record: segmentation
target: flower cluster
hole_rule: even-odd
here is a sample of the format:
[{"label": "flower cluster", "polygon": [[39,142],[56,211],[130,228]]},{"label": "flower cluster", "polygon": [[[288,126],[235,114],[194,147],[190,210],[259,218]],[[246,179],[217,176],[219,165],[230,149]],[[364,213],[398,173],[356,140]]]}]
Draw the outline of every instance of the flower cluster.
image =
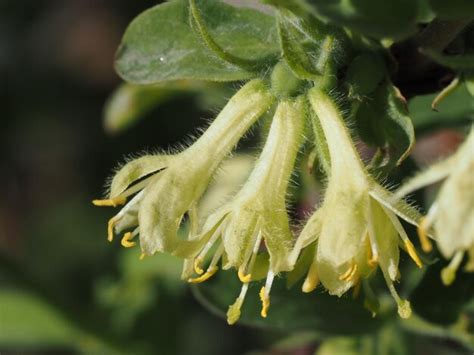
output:
[{"label": "flower cluster", "polygon": [[428,185],[444,180],[435,201],[431,206],[426,216],[421,222],[418,230],[423,250],[429,253],[432,249],[432,245],[427,236],[431,228],[434,232],[433,234],[440,251],[445,258],[451,259],[449,265],[442,270],[441,277],[445,285],[450,285],[455,279],[456,272],[462,261],[465,253],[469,257],[464,269],[469,272],[474,272],[474,145],[474,129],[470,133],[466,140],[454,155],[430,167],[409,180],[397,191],[397,195],[401,197]]},{"label": "flower cluster", "polygon": [[[355,147],[341,110],[326,89],[316,86],[278,93],[263,80],[255,79],[241,88],[197,141],[179,154],[145,156],[129,162],[118,171],[112,181],[108,198],[94,201],[95,205],[112,206],[123,204],[131,197],[119,213],[110,219],[108,226],[109,241],[116,234],[125,232],[121,242],[124,247],[135,246],[134,238],[139,236],[142,255],[151,255],[157,252],[175,254],[184,260],[183,278],[192,283],[203,282],[212,277],[220,268],[235,270],[242,284],[241,291],[227,313],[228,323],[233,325],[238,319],[251,282],[266,279],[259,295],[262,302],[262,318],[268,315],[271,287],[276,276],[294,270],[305,250],[315,252],[302,285],[302,292],[311,292],[320,284],[332,295],[341,296],[352,288],[359,290],[362,279],[368,279],[379,267],[402,318],[408,318],[411,313],[410,303],[399,296],[394,283],[400,278],[399,266],[400,248],[407,253],[419,268],[422,263],[400,220],[419,226],[422,233],[433,223],[434,215],[446,210],[451,195],[459,192],[456,188],[469,180],[468,176],[473,164],[472,158],[458,157],[446,182],[435,205],[421,225],[422,216],[412,207],[381,185],[369,173]],[[316,142],[328,155],[327,183],[323,203],[308,220],[299,236],[294,236],[287,210],[288,189],[299,151],[305,139],[305,121],[313,120],[321,129],[323,139]],[[271,112],[273,116],[264,146],[246,182],[232,198],[201,220],[197,217],[199,202],[221,162],[225,159],[248,129],[263,115]],[[459,253],[473,253],[472,221],[460,232],[459,244],[447,242],[441,236],[437,240],[443,253],[448,257],[454,254],[453,263],[459,265]],[[437,234],[445,235],[445,229],[464,226],[447,215],[445,222],[433,224]],[[187,237],[177,235],[186,215],[188,228]],[[472,138],[458,154],[466,154]],[[425,250],[430,241],[425,236],[422,240]],[[413,190],[411,184],[400,193]]]}]

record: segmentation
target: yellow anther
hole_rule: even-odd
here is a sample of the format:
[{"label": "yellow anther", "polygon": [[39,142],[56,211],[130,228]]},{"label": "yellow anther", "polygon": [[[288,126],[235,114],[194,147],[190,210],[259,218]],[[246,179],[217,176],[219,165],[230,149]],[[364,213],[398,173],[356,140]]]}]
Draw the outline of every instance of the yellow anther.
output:
[{"label": "yellow anther", "polygon": [[205,273],[198,277],[194,278],[189,278],[188,281],[190,283],[200,283],[205,281],[212,277],[218,270],[218,267],[216,266],[212,266],[214,267],[209,268]]},{"label": "yellow anther", "polygon": [[432,251],[433,246],[427,235],[428,225],[427,220],[426,218],[422,218],[417,229],[420,242],[423,251],[427,253]]},{"label": "yellow anther", "polygon": [[195,272],[199,275],[203,274],[204,272],[204,271],[200,266],[202,259],[198,257],[194,260],[194,264],[193,264]]},{"label": "yellow anther", "polygon": [[312,292],[318,285],[320,281],[319,276],[317,272],[316,264],[317,263],[313,262],[309,270],[306,278],[302,286],[302,292],[307,293]]},{"label": "yellow anther", "polygon": [[96,206],[100,206],[115,207],[119,205],[123,205],[126,201],[126,198],[124,197],[115,197],[117,198],[107,199],[102,199],[104,200],[97,199],[92,201],[92,203]]},{"label": "yellow anther", "polygon": [[372,268],[376,267],[378,263],[378,256],[373,253],[370,241],[368,241],[366,245],[367,245],[367,264]]},{"label": "yellow anther", "polygon": [[410,240],[408,240],[408,239],[404,241],[404,243],[408,253],[413,260],[420,269],[423,265],[417,254],[415,249],[413,245]]},{"label": "yellow anther", "polygon": [[268,310],[270,306],[270,299],[268,295],[266,293],[265,287],[262,287],[259,293],[260,299],[262,303],[261,316],[264,318],[268,317],[267,316]]},{"label": "yellow anther", "polygon": [[357,264],[354,263],[344,274],[339,277],[339,280],[349,281],[353,279],[356,273],[358,268]]},{"label": "yellow anther", "polygon": [[111,242],[113,241],[114,233],[114,227],[118,220],[116,217],[112,217],[108,222],[108,241]]},{"label": "yellow anther", "polygon": [[132,247],[136,245],[136,242],[131,241],[131,238],[132,240],[134,236],[133,235],[131,232],[126,232],[128,233],[125,233],[121,240],[121,245],[126,248],[128,248]]},{"label": "yellow anther", "polygon": [[141,253],[139,259],[141,261],[145,258],[146,254],[145,253]]},{"label": "yellow anther", "polygon": [[244,283],[249,283],[251,280],[251,274],[246,274],[239,268],[238,272],[238,276],[241,282]]}]

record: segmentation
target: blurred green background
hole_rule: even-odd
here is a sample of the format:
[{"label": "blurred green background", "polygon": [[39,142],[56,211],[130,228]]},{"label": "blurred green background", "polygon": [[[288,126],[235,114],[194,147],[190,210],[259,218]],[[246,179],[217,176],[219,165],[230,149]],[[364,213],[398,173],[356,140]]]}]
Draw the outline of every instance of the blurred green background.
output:
[{"label": "blurred green background", "polygon": [[[213,101],[204,103],[197,95],[179,95],[150,111],[130,129],[114,133],[104,128],[103,118],[104,104],[120,82],[113,69],[114,54],[126,25],[141,11],[157,3],[150,0],[35,0],[9,1],[1,0],[0,5],[0,100],[2,114],[0,133],[0,273],[0,354],[107,354],[118,353],[141,354],[237,354],[251,353],[311,355],[323,339],[311,330],[300,331],[264,330],[256,326],[227,326],[225,320],[206,310],[193,296],[187,284],[180,280],[181,261],[162,255],[138,262],[139,250],[123,250],[118,243],[108,243],[106,239],[106,221],[113,213],[111,209],[96,208],[89,201],[104,194],[104,181],[118,163],[131,154],[177,146],[217,112],[202,107],[218,107],[228,98],[233,87],[217,87],[211,96]],[[426,329],[430,337],[414,337],[387,323],[382,329],[371,330],[391,345],[387,353],[445,354],[466,353],[449,335]],[[445,130],[423,137],[424,122],[431,122],[423,112],[417,116],[421,139],[414,153],[415,160],[425,164],[452,151],[463,138],[457,130]],[[358,349],[369,349],[373,344],[365,338],[332,338],[320,348],[326,354],[351,354],[356,341]],[[410,344],[409,350],[396,348],[393,344],[402,340]],[[413,104],[411,109],[423,111],[422,101]],[[358,327],[339,313],[340,318],[352,327]],[[455,117],[465,117],[467,113],[461,112]]]}]

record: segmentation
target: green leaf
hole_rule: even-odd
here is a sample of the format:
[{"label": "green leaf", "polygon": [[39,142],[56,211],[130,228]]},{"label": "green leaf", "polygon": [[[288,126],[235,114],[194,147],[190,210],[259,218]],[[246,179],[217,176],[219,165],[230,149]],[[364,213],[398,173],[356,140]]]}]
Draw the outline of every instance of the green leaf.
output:
[{"label": "green leaf", "polygon": [[351,29],[371,37],[379,38],[390,37],[396,39],[404,38],[416,32],[416,23],[421,7],[422,0],[387,0],[383,1],[375,0],[307,0],[307,2],[312,8],[315,14],[319,15],[331,22]]},{"label": "green leaf", "polygon": [[430,0],[431,7],[438,17],[446,19],[465,18],[470,15],[474,18],[474,1],[470,0],[452,0],[448,1],[444,0]]},{"label": "green leaf", "polygon": [[474,71],[471,71],[464,74],[464,81],[466,88],[472,97],[474,98]]},{"label": "green leaf", "polygon": [[349,65],[346,76],[346,82],[349,86],[349,95],[355,98],[371,94],[378,86],[385,76],[385,66],[383,60],[375,54],[371,53],[363,53],[354,58],[354,60]]},{"label": "green leaf", "polygon": [[474,122],[474,101],[465,86],[461,85],[458,89],[453,92],[441,102],[437,107],[437,111],[431,110],[431,104],[437,94],[424,95],[416,97],[410,100],[409,105],[409,110],[416,130],[435,129],[441,127],[462,125]]},{"label": "green leaf", "polygon": [[438,52],[433,50],[426,49],[422,51],[422,52],[434,61],[439,64],[450,68],[454,70],[467,70],[474,69],[474,55],[444,55]]},{"label": "green leaf", "polygon": [[359,134],[363,140],[369,144],[376,146],[382,149],[386,155],[385,158],[384,166],[388,168],[398,165],[407,157],[415,141],[413,125],[409,116],[404,100],[396,87],[395,87],[387,80],[379,85],[372,98],[366,100],[361,103],[356,115],[357,126]]},{"label": "green leaf", "polygon": [[[210,50],[190,26],[188,5],[186,1],[179,0],[158,5],[140,14],[128,27],[118,50],[116,60],[116,71],[127,81],[140,84],[151,84],[169,80],[188,79],[219,81],[231,81],[247,79],[256,76],[255,72],[250,71],[225,61]],[[273,18],[251,9],[235,8],[220,2],[207,0],[201,3],[208,30],[218,44],[230,53],[234,53],[245,59],[257,61],[268,60],[269,55],[278,53],[278,47],[276,29]]]},{"label": "green leaf", "polygon": [[[421,281],[410,296],[413,309],[416,313],[427,320],[438,324],[447,325],[455,323],[458,319],[463,310],[464,305],[468,304],[473,299],[474,291],[474,274],[461,271],[457,273],[455,281],[448,287],[444,286],[441,280],[440,275],[442,268],[448,263],[444,262],[438,262],[429,268]],[[426,295],[430,295],[429,300],[427,300]]]},{"label": "green leaf", "polygon": [[[242,308],[242,312],[239,323],[285,331],[304,330],[309,330],[324,334],[360,334],[371,331],[380,326],[384,321],[380,318],[372,318],[370,314],[359,301],[355,301],[350,297],[335,297],[319,291],[308,294],[301,293],[300,287],[295,287],[289,290],[285,287],[285,279],[275,279],[270,295],[271,304],[267,318],[260,318],[261,304],[258,295],[262,282],[256,282],[251,284]],[[242,285],[238,279],[235,272],[227,271],[220,271],[210,280],[193,287],[193,291],[198,300],[211,311],[224,318],[230,304],[234,303],[240,291]]]},{"label": "green leaf", "polygon": [[76,331],[71,325],[56,309],[37,298],[33,295],[10,289],[3,289],[0,293],[0,347],[3,348],[10,346],[32,346],[71,345],[75,343]]},{"label": "green leaf", "polygon": [[[242,8],[238,9],[214,0],[190,0],[191,24],[208,48],[223,60],[240,67],[251,71],[258,70],[277,60],[279,49],[276,42],[277,36],[276,26],[274,18],[253,10]],[[229,38],[228,33],[233,37]]]},{"label": "green leaf", "polygon": [[298,16],[287,10],[279,10],[278,21],[281,48],[286,61],[295,74],[301,79],[317,79],[326,72],[326,68],[331,64],[344,62],[343,58],[341,58],[344,54],[342,41],[343,35],[335,30],[331,29],[313,16],[302,17]]}]

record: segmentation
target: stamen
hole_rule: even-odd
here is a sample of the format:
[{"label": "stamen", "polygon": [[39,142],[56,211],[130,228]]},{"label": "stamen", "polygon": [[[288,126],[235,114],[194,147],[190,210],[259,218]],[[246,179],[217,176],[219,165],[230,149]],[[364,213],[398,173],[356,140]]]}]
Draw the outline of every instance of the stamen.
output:
[{"label": "stamen", "polygon": [[307,293],[312,292],[318,286],[319,282],[320,282],[319,277],[317,270],[317,265],[316,261],[313,261],[311,265],[306,278],[302,286],[302,292]]},{"label": "stamen", "polygon": [[423,264],[419,258],[413,245],[410,240],[406,239],[408,240],[404,240],[404,243],[408,253],[417,266],[420,268],[424,265]]},{"label": "stamen", "polygon": [[200,266],[203,260],[201,258],[197,257],[196,257],[193,264],[194,270],[197,274],[201,275],[204,271]]},{"label": "stamen", "polygon": [[229,308],[227,312],[227,321],[229,325],[232,325],[236,323],[240,317],[241,313],[241,307],[245,299],[245,298],[249,285],[248,283],[244,283],[242,286],[241,291],[238,297],[234,303]]},{"label": "stamen", "polygon": [[128,248],[132,247],[136,245],[136,242],[132,241],[131,241],[138,233],[139,229],[138,228],[133,231],[133,232],[134,233],[130,232],[125,233],[121,240],[121,245],[126,248]]},{"label": "stamen", "polygon": [[200,283],[205,281],[212,277],[218,270],[218,267],[216,266],[212,266],[214,267],[209,267],[205,273],[200,276],[196,278],[189,278],[188,281],[190,283]]},{"label": "stamen", "polygon": [[432,224],[434,220],[438,208],[436,203],[434,203],[429,210],[427,215],[423,218],[421,220],[417,229],[419,238],[423,251],[427,253],[432,251],[433,246],[431,242],[428,237],[427,232]]},{"label": "stamen", "polygon": [[114,233],[114,229],[115,225],[119,220],[120,219],[116,217],[118,216],[115,216],[108,220],[108,229],[107,227],[108,235],[108,241],[111,242],[113,241]]},{"label": "stamen", "polygon": [[262,305],[261,315],[263,318],[267,318],[268,310],[270,306],[270,299],[269,295],[273,281],[274,277],[274,273],[270,270],[268,272],[266,281],[265,286],[262,287],[259,293],[260,301],[261,299]]},{"label": "stamen", "polygon": [[126,201],[126,198],[122,196],[118,196],[118,197],[110,199],[97,199],[92,201],[92,202],[95,206],[99,206],[101,207],[105,206],[110,207],[115,207],[119,205],[123,205]]},{"label": "stamen", "polygon": [[249,283],[251,280],[251,274],[245,274],[242,267],[240,269],[239,267],[238,274],[239,280],[243,283]]},{"label": "stamen", "polygon": [[409,255],[420,269],[423,265],[420,259],[417,254],[415,249],[413,245],[409,239],[407,234],[397,217],[392,213],[394,212],[389,211],[385,206],[381,205],[387,215],[391,221],[393,225],[399,234],[400,237],[404,243],[405,246]]},{"label": "stamen", "polygon": [[201,267],[201,264],[204,260],[207,254],[216,241],[220,235],[223,228],[224,223],[221,223],[217,229],[214,232],[208,241],[199,254],[195,259],[194,264],[194,269],[197,274],[201,275],[204,271]]},{"label": "stamen", "polygon": [[349,269],[342,275],[339,278],[339,280],[347,281],[348,282],[352,280],[356,274],[356,273],[358,269],[358,265],[355,263],[353,263]]},{"label": "stamen", "polygon": [[141,253],[139,259],[141,262],[146,256],[146,254],[145,253]]},{"label": "stamen", "polygon": [[378,263],[378,252],[375,243],[372,243],[368,234],[367,239],[367,244],[366,242],[367,250],[367,264],[372,268],[376,267]]},{"label": "stamen", "polygon": [[443,268],[441,272],[441,278],[444,285],[447,286],[451,285],[454,281],[456,277],[456,273],[462,261],[464,255],[464,251],[457,251],[447,267]]},{"label": "stamen", "polygon": [[406,319],[410,317],[411,315],[411,310],[410,301],[401,299],[396,290],[393,284],[393,283],[387,275],[383,271],[383,275],[390,292],[395,301],[396,301],[398,309],[398,313],[401,318]]},{"label": "stamen", "polygon": [[212,277],[218,270],[217,264],[222,255],[224,251],[224,246],[222,242],[221,244],[215,253],[212,260],[205,273],[200,276],[196,278],[190,278],[189,277],[188,282],[193,283],[200,283],[205,281]]},{"label": "stamen", "polygon": [[132,207],[139,202],[143,194],[143,191],[142,191],[135,196],[120,210],[118,214],[117,214],[108,221],[108,241],[111,242],[113,241],[114,233],[114,228],[115,226]]},{"label": "stamen", "polygon": [[260,246],[262,238],[262,233],[263,232],[259,231],[252,250],[252,254],[250,258],[250,260],[246,265],[242,265],[239,269],[238,272],[238,276],[241,282],[243,283],[247,283],[251,281],[251,272],[257,256]]},{"label": "stamen", "polygon": [[378,264],[378,258],[379,258],[377,245],[376,241],[376,237],[374,225],[372,218],[373,214],[372,213],[371,202],[368,206],[369,210],[368,229],[367,233],[368,247],[368,260],[367,262],[370,267],[373,268]]}]

